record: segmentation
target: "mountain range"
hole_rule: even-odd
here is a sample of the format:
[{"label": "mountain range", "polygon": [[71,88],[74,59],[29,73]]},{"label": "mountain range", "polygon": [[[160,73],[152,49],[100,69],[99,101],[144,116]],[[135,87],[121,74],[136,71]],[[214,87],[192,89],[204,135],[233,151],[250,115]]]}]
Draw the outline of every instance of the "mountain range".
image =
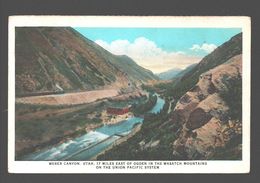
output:
[{"label": "mountain range", "polygon": [[[130,88],[136,88],[151,81],[162,79],[172,80],[168,82],[164,82],[150,86],[156,91],[161,91],[161,97],[165,99],[165,104],[162,110],[157,114],[144,114],[144,120],[142,127],[138,133],[125,142],[107,151],[97,158],[103,160],[128,160],[132,159],[163,160],[202,160],[215,159],[240,160],[242,156],[242,33],[236,35],[203,58],[198,64],[190,66],[184,70],[171,70],[158,76],[136,64],[130,57],[124,55],[118,56],[110,53],[92,41],[84,37],[72,28],[68,27],[60,27],[56,28],[44,27],[30,28],[16,27],[15,63],[16,69],[15,77],[16,95],[20,95],[47,92],[53,92],[60,90],[67,92],[113,88],[119,89]],[[33,131],[34,126],[30,126],[29,130]],[[40,124],[36,120],[34,124]],[[65,115],[64,119],[69,118]]]},{"label": "mountain range", "polygon": [[59,90],[68,91],[76,91],[102,89],[114,87],[119,88],[135,87],[150,80],[156,80],[159,78],[150,71],[139,66],[130,58],[124,55],[120,56],[114,55],[104,49],[92,41],[84,37],[72,28],[68,27],[16,27],[15,46],[16,71],[15,75],[16,95],[29,94],[43,92],[51,92]]},{"label": "mountain range", "polygon": [[181,71],[183,71],[182,69],[174,68],[172,69],[171,69],[167,71],[157,74],[158,77],[163,80],[169,80],[173,78],[178,75]]},{"label": "mountain range", "polygon": [[144,123],[140,132],[128,141],[107,152],[99,157],[100,160],[113,160],[111,159],[124,160],[136,159],[145,160],[241,160],[242,158],[242,33],[236,35],[226,42],[217,48],[211,53],[205,57],[195,66],[181,77],[173,81],[153,86],[155,90],[162,91],[161,95],[166,97],[166,106],[158,115],[149,115],[145,116]]},{"label": "mountain range", "polygon": [[196,66],[196,64],[192,64],[190,65],[184,69],[182,69],[174,68],[164,72],[157,74],[158,77],[162,80],[170,80],[182,77],[183,76],[188,72],[194,67]]},{"label": "mountain range", "polygon": [[[205,72],[221,64],[222,64],[234,56],[242,53],[242,33],[240,33],[234,36],[229,40],[218,47],[211,53],[206,56],[194,67],[181,78],[178,83],[181,83],[190,81],[196,78],[196,81],[198,81],[200,75]],[[176,84],[177,86],[177,81]]]}]

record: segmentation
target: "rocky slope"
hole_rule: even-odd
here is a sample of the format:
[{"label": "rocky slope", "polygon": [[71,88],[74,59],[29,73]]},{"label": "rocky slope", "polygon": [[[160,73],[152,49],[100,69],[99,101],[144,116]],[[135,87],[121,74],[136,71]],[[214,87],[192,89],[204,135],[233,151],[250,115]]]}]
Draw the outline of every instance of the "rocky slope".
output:
[{"label": "rocky slope", "polygon": [[126,88],[130,86],[135,86],[146,81],[151,80],[158,79],[153,73],[139,66],[131,59],[125,56],[117,56],[110,53],[95,43],[87,39],[70,27],[16,27],[16,42],[15,46],[16,66],[16,73],[15,77],[16,81],[16,94],[19,95],[29,94],[43,92],[50,92],[63,90],[66,91],[92,90],[96,89],[119,88]]},{"label": "rocky slope", "polygon": [[188,80],[209,70],[225,62],[234,56],[242,53],[242,33],[239,33],[231,38],[231,39],[215,49],[213,52],[203,58],[191,71],[184,75],[184,76],[181,81],[182,83],[184,80]]},{"label": "rocky slope", "polygon": [[170,85],[171,86],[167,86],[167,91],[166,95],[170,96],[174,93],[175,97],[173,98],[178,99],[198,82],[199,77],[202,73],[206,72],[211,69],[225,62],[229,59],[236,55],[238,55],[242,53],[242,33],[239,33],[223,44],[215,49],[215,50],[206,56],[196,65],[187,72],[181,77],[178,77],[174,79]]},{"label": "rocky slope", "polygon": [[231,58],[226,62],[208,71],[201,75],[198,83],[184,95],[180,99],[176,105],[171,120],[173,123],[177,123],[181,126],[177,132],[178,136],[177,140],[174,141],[173,146],[174,151],[173,154],[177,159],[230,159],[241,159],[241,145],[242,123],[240,118],[231,118],[230,114],[232,110],[228,104],[229,101],[224,96],[228,93],[230,88],[236,89],[233,85],[234,81],[239,81],[240,89],[242,88],[241,75],[242,77],[242,55],[238,55]]},{"label": "rocky slope", "polygon": [[203,58],[202,61],[192,68],[181,77],[171,82],[167,82],[146,86],[147,90],[156,91],[165,99],[165,104],[162,110],[158,114],[154,115],[149,114],[145,115],[141,130],[134,136],[126,142],[115,147],[98,158],[100,160],[204,160],[208,159],[229,160],[240,160],[242,156],[242,82],[242,34],[238,34]]}]

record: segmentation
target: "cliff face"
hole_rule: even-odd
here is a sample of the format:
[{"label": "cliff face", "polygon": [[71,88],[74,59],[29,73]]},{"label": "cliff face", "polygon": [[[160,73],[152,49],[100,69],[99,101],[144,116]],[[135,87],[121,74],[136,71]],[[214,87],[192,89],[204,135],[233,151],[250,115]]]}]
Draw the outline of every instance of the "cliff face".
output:
[{"label": "cliff face", "polygon": [[[179,131],[177,132],[178,136],[177,140],[174,141],[173,146],[173,155],[179,159],[214,159],[223,158],[224,155],[228,156],[231,151],[234,158],[241,158],[241,144],[242,124],[241,119],[230,118],[231,109],[226,100],[223,96],[229,93],[229,89],[233,82],[241,79],[242,73],[242,55],[238,55],[233,57],[223,64],[216,67],[201,75],[198,83],[182,97],[181,97],[176,106],[171,119],[173,123],[179,123],[180,127]],[[242,82],[240,87],[242,89]]]},{"label": "cliff face", "polygon": [[145,115],[140,133],[136,134],[133,138],[125,143],[118,146],[98,158],[101,160],[134,160],[138,159],[143,160],[205,160],[209,159],[230,160],[237,160],[241,159],[242,153],[242,121],[241,117],[242,111],[242,34],[240,33],[230,39],[201,60],[202,61],[186,72],[180,77],[171,82],[164,83],[146,88],[156,90],[161,92],[161,97],[165,97],[165,105],[159,114],[155,115]]},{"label": "cliff face", "polygon": [[182,83],[184,80],[188,80],[192,78],[192,77],[196,77],[196,75],[203,73],[221,64],[222,64],[234,56],[242,53],[242,33],[239,33],[231,38],[231,39],[218,47],[211,53],[203,58],[199,63],[186,74],[184,76],[181,80]]},{"label": "cliff face", "polygon": [[110,88],[126,88],[130,85],[134,87],[140,83],[158,78],[149,71],[139,66],[131,59],[124,56],[117,56],[110,53],[90,40],[87,39],[70,27],[17,27],[16,30],[15,57],[16,73],[15,77],[16,81],[16,94],[27,94],[41,92],[52,92],[58,90],[70,91],[87,90]]}]

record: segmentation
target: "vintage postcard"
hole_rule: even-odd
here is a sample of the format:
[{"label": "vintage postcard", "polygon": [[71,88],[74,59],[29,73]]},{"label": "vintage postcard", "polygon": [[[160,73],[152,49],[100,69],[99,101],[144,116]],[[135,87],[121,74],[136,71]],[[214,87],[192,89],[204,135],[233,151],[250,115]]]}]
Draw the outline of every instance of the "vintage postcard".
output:
[{"label": "vintage postcard", "polygon": [[10,173],[248,173],[250,169],[250,65],[251,23],[249,17],[163,17],[93,16],[10,16],[9,21],[9,54],[8,127],[8,169]]}]

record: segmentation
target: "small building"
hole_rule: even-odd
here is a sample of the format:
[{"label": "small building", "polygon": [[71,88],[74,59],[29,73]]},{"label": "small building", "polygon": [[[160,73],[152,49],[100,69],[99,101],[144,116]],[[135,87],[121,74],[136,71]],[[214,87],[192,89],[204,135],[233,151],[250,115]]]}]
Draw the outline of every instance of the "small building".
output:
[{"label": "small building", "polygon": [[109,114],[118,115],[122,115],[129,112],[129,107],[122,108],[110,107],[108,108],[107,109],[107,113]]}]

